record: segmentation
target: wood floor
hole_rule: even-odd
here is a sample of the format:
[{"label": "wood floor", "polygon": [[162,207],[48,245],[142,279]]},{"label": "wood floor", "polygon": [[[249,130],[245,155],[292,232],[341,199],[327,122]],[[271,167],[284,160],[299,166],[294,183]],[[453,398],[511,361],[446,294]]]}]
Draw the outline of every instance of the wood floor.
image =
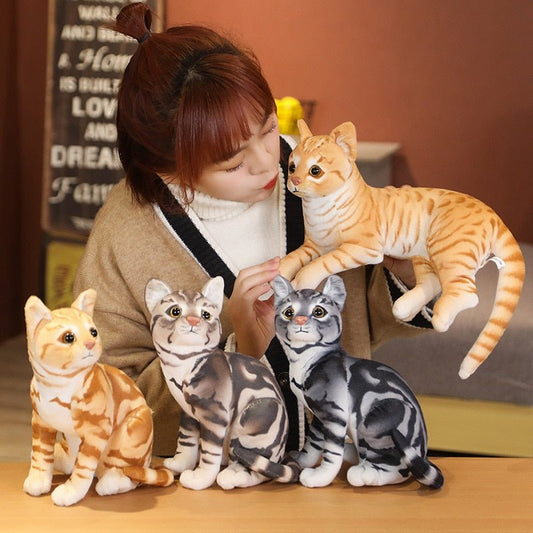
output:
[{"label": "wood floor", "polygon": [[31,405],[29,395],[29,388],[32,372],[27,356],[25,336],[21,335],[0,344],[0,365],[1,369],[0,376],[0,461],[29,461],[31,450]]}]

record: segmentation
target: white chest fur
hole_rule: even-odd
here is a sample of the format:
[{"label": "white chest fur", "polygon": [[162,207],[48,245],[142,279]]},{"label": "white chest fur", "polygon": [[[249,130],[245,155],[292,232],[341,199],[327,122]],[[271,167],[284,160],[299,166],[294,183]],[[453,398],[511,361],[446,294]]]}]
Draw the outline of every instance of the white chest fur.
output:
[{"label": "white chest fur", "polygon": [[303,354],[292,351],[289,357],[290,364],[289,368],[289,372],[291,388],[297,399],[301,402],[308,408],[304,393],[305,391],[304,385],[311,368],[317,360],[321,358],[322,354],[322,350],[314,347],[309,347]]},{"label": "white chest fur", "polygon": [[78,396],[86,377],[86,373],[81,373],[73,377],[61,377],[54,379],[52,383],[48,382],[46,384],[34,378],[32,382],[32,388],[36,393],[34,397],[35,408],[40,417],[51,427],[66,434],[71,434],[75,432],[72,416],[71,407],[73,398]]}]

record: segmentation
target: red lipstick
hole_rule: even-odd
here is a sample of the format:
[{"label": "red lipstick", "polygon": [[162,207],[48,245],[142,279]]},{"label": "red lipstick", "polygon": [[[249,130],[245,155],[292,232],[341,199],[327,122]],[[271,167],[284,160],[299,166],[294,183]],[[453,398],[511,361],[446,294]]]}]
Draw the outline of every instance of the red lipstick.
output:
[{"label": "red lipstick", "polygon": [[278,175],[277,174],[274,178],[263,187],[264,190],[269,190],[273,188],[276,184],[278,179]]}]

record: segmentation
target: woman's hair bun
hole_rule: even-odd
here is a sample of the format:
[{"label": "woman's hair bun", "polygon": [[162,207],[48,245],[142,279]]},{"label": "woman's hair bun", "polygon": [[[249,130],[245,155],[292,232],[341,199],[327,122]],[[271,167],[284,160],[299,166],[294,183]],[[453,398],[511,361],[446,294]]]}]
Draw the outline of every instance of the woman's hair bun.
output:
[{"label": "woman's hair bun", "polygon": [[115,23],[107,25],[108,28],[136,39],[140,43],[144,42],[151,34],[152,13],[149,7],[144,2],[136,2],[123,7],[116,18]]}]

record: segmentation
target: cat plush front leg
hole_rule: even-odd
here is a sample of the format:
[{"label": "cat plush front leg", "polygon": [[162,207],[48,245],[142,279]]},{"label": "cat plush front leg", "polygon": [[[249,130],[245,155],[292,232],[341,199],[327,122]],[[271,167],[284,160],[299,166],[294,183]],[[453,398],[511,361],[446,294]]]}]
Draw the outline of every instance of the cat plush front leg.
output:
[{"label": "cat plush front leg", "polygon": [[27,477],[24,482],[23,487],[24,491],[33,496],[37,496],[50,492],[53,474],[53,463],[54,445],[57,432],[46,424],[43,421],[35,411],[32,412],[32,445],[31,466]]},{"label": "cat plush front leg", "polygon": [[[299,480],[305,487],[321,487],[329,485],[334,479],[338,473],[341,467],[344,454],[344,439],[346,432],[346,427],[341,424],[334,427],[326,423],[326,428],[315,415],[312,421],[304,447],[298,455],[296,459],[299,465],[304,468],[300,474]],[[319,466],[315,466],[321,457],[322,461]],[[335,430],[338,434],[333,434]],[[328,435],[327,439],[324,435]]]},{"label": "cat plush front leg", "polygon": [[62,439],[55,444],[54,455],[54,469],[65,474],[70,475],[72,472],[75,464],[80,442],[80,438],[75,434],[70,434],[68,435],[64,435]]},{"label": "cat plush front leg", "polygon": [[202,490],[211,486],[215,481],[219,472],[222,461],[223,448],[225,425],[218,426],[218,422],[213,422],[209,428],[200,426],[201,439],[200,442],[200,460],[198,466],[194,469],[185,470],[180,476],[179,480],[180,484],[186,488],[197,490]]},{"label": "cat plush front leg", "polygon": [[288,280],[293,280],[296,274],[308,263],[319,256],[319,251],[307,238],[301,246],[281,259],[279,270],[281,275]]},{"label": "cat plush front leg", "polygon": [[199,422],[182,410],[180,421],[180,425],[176,452],[173,458],[165,459],[163,463],[165,467],[169,469],[176,474],[180,474],[185,471],[193,469],[197,465],[198,459],[199,433],[200,433]]},{"label": "cat plush front leg", "polygon": [[[93,480],[101,455],[101,450],[92,442],[88,444],[87,439],[82,438],[77,458],[72,474],[66,482],[60,485],[53,491],[51,496],[54,503],[59,506],[69,506],[74,504],[81,500],[87,493]],[[105,441],[107,443],[107,434]]]},{"label": "cat plush front leg", "polygon": [[369,264],[380,264],[383,260],[383,251],[365,247],[358,244],[344,243],[336,249],[321,256],[315,259],[301,269],[296,275],[292,283],[294,289],[312,288],[316,288],[327,276]]}]

